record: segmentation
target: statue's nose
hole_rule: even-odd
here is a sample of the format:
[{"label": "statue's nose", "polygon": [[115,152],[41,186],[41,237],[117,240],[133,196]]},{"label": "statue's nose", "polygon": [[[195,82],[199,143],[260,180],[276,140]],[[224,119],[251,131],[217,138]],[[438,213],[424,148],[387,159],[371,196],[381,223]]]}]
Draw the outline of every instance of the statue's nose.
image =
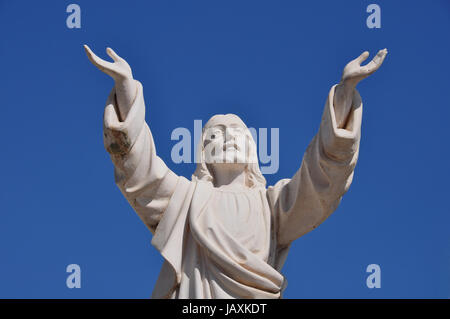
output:
[{"label": "statue's nose", "polygon": [[230,141],[234,141],[235,140],[235,136],[234,133],[229,132],[229,133],[226,134],[225,140],[226,142]]},{"label": "statue's nose", "polygon": [[226,130],[225,134],[225,138],[224,139],[225,143],[229,141],[235,140],[233,139],[235,138],[233,133],[229,130]]}]

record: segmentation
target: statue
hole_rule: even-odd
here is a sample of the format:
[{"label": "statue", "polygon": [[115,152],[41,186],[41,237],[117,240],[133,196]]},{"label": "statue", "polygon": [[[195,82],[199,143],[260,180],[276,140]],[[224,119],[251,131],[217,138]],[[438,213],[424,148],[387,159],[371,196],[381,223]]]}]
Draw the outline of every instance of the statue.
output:
[{"label": "statue", "polygon": [[191,181],[172,172],[157,155],[151,131],[145,120],[145,108],[142,83],[134,79],[129,64],[109,47],[106,51],[114,63],[100,59],[85,45],[86,54],[92,63],[115,80],[115,85],[109,96],[104,114],[104,144],[114,164],[115,180],[122,193],[153,235],[152,244],[164,256],[164,262],[151,298],[281,298],[287,282],[280,272],[293,241],[318,226],[335,210],[351,184],[359,151],[362,111],[361,97],[355,88],[358,82],[375,72],[381,65],[387,53],[386,49],[382,50],[365,66],[360,65],[370,55],[366,51],[345,66],[340,83],[331,87],[325,106],[319,130],[308,146],[299,169],[291,179],[283,179],[267,189],[265,179],[259,169],[255,143],[246,125],[236,114],[214,115],[204,126],[199,147],[200,160]]}]

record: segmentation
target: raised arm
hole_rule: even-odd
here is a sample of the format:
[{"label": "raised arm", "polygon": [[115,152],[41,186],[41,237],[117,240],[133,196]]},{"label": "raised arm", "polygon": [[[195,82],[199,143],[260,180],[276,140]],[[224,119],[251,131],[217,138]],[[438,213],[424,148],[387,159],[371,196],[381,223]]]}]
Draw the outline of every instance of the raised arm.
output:
[{"label": "raised arm", "polygon": [[278,245],[282,247],[288,245],[294,240],[317,227],[335,210],[352,182],[354,170],[358,158],[362,116],[362,104],[360,96],[355,87],[358,82],[377,70],[387,54],[387,50],[381,50],[373,60],[363,68],[359,64],[367,58],[369,52],[364,52],[361,56],[347,64],[344,70],[341,82],[331,88],[324,110],[319,130],[310,143],[304,155],[301,166],[292,179],[282,179],[272,187],[268,188],[267,195],[274,214],[274,223],[277,235]]},{"label": "raised arm", "polygon": [[109,152],[115,168],[115,181],[121,191],[142,220],[153,233],[168,205],[170,198],[176,187],[178,178],[157,155],[152,134],[145,120],[145,104],[143,96],[143,89],[141,83],[133,79],[131,69],[128,63],[111,49],[107,49],[108,55],[113,59],[114,63],[105,61],[96,56],[88,47],[84,46],[88,57],[92,63],[115,80],[115,85],[108,98],[104,114],[104,140],[105,148]]}]

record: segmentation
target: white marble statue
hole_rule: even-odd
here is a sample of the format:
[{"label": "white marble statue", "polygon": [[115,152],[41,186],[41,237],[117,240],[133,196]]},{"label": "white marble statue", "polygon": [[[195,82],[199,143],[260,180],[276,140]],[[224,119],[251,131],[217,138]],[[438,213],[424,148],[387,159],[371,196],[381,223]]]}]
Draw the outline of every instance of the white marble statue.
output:
[{"label": "white marble statue", "polygon": [[153,235],[152,243],[164,257],[164,262],[151,298],[280,298],[287,282],[280,272],[293,241],[321,224],[336,208],[351,184],[359,150],[362,110],[361,98],[355,88],[358,82],[376,71],[381,65],[387,53],[386,49],[382,50],[365,66],[360,65],[370,54],[365,52],[345,66],[340,83],[332,87],[328,95],[319,129],[307,148],[299,169],[291,179],[283,179],[268,188],[258,166],[255,143],[247,127],[238,116],[231,114],[213,116],[204,127],[199,148],[201,159],[191,181],[172,172],[157,155],[151,131],[145,120],[145,107],[142,84],[134,79],[129,64],[109,47],[106,51],[114,62],[103,61],[85,45],[86,53],[92,63],[115,80],[115,85],[108,99],[104,115],[104,144],[115,166],[115,181],[123,194]]}]

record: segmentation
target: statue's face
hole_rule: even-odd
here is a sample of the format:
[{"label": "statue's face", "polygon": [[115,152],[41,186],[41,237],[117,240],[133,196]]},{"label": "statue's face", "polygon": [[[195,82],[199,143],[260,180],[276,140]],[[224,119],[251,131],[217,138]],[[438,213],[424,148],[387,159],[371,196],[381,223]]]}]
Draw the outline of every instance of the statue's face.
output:
[{"label": "statue's face", "polygon": [[220,163],[250,163],[249,152],[249,147],[250,143],[249,138],[250,134],[247,128],[243,125],[241,121],[232,116],[224,115],[220,118],[211,126],[205,129],[203,144],[204,143],[205,160],[207,164]]}]

